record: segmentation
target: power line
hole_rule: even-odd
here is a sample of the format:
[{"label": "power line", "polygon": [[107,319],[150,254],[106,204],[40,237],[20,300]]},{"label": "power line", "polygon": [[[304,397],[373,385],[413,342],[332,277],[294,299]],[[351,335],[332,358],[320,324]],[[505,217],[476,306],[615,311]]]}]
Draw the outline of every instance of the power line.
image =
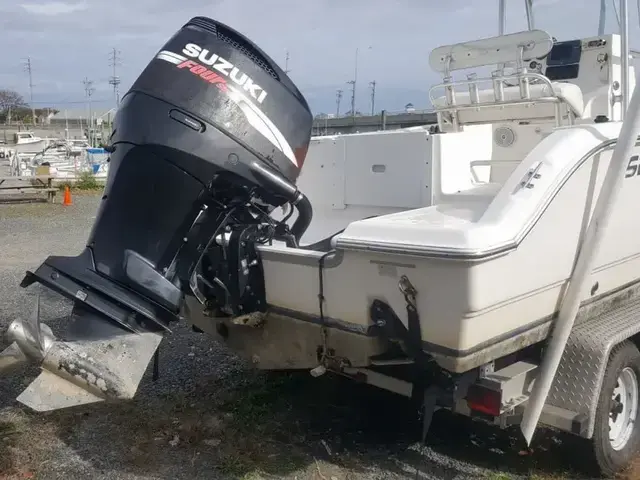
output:
[{"label": "power line", "polygon": [[[58,101],[54,100],[48,101],[36,101],[32,104],[39,105],[45,105],[49,106],[79,104],[86,104],[87,102],[86,98],[83,100],[70,100]],[[92,99],[92,104],[101,103],[105,103],[112,102],[112,99]]]},{"label": "power line", "polygon": [[109,78],[109,84],[113,86],[114,98],[115,98],[116,106],[119,104],[119,90],[118,88],[121,82],[120,77],[116,75],[116,67],[121,65],[120,61],[118,58],[118,56],[121,52],[115,49],[113,47],[109,58],[110,62],[109,64],[112,68],[113,75]]}]

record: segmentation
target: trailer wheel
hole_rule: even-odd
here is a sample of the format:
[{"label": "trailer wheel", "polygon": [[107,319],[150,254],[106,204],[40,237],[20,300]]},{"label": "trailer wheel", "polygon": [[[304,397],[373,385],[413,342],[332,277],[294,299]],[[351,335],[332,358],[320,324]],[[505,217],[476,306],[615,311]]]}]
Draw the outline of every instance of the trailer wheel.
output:
[{"label": "trailer wheel", "polygon": [[603,475],[612,476],[629,465],[636,455],[640,447],[640,430],[638,426],[640,401],[640,351],[633,343],[626,341],[613,348],[606,369],[596,412],[593,446],[597,463]]}]

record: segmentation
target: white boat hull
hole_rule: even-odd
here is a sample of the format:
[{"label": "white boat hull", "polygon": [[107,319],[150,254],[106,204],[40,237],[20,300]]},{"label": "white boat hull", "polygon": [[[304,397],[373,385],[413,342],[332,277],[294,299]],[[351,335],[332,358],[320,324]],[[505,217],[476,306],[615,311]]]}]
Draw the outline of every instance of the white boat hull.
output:
[{"label": "white boat hull", "polygon": [[19,143],[10,147],[18,153],[38,153],[43,151],[47,146],[48,142],[44,140],[40,140],[31,142],[23,143]]},{"label": "white boat hull", "polygon": [[[486,188],[448,197],[448,203],[403,211],[349,224],[345,231],[337,237],[337,252],[327,256],[324,252],[273,246],[261,247],[267,297],[272,312],[265,326],[250,335],[234,331],[234,348],[249,353],[255,363],[266,368],[312,368],[318,363],[315,354],[323,325],[331,326],[330,343],[341,337],[349,337],[333,345],[336,354],[355,366],[367,366],[370,356],[385,351],[387,343],[374,335],[374,322],[369,311],[373,298],[386,301],[401,319],[406,321],[405,300],[397,285],[400,277],[406,275],[418,291],[417,301],[423,345],[443,367],[456,372],[465,371],[544,339],[576,257],[578,240],[583,233],[594,203],[612,152],[582,161],[586,153],[606,139],[616,139],[620,122],[558,130],[543,140],[522,162],[497,193]],[[636,280],[640,264],[637,233],[640,229],[634,210],[640,196],[635,177],[625,182],[619,198],[620,208],[615,211],[598,257],[585,299],[604,296]],[[534,188],[518,188],[526,173],[542,162]],[[296,338],[288,346],[273,340],[284,329]],[[211,329],[212,321],[203,317],[193,322]],[[320,288],[320,261],[324,256],[323,283]],[[318,299],[320,292],[325,299],[321,313]]]}]

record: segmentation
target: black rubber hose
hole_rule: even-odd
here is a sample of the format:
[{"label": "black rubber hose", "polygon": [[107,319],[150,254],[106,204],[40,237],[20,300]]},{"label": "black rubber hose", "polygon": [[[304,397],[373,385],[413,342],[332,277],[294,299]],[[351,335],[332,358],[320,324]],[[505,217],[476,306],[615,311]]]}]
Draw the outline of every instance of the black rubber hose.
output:
[{"label": "black rubber hose", "polygon": [[299,244],[301,238],[309,227],[313,217],[313,211],[311,203],[303,193],[299,192],[297,200],[291,203],[297,209],[298,213],[296,220],[291,228],[291,232],[295,238],[297,243]]},{"label": "black rubber hose", "polygon": [[269,188],[270,193],[280,196],[291,202],[295,202],[298,196],[298,191],[295,185],[294,185],[281,176],[277,174],[271,169],[257,161],[250,164],[250,169],[259,181],[261,183]]},{"label": "black rubber hose", "polygon": [[311,204],[306,196],[297,189],[297,187],[262,164],[258,162],[253,162],[250,166],[251,170],[262,183],[268,185],[271,192],[284,198],[297,210],[298,214],[297,218],[292,227],[291,231],[298,245],[301,238],[306,231],[310,224],[313,216],[313,210]]}]

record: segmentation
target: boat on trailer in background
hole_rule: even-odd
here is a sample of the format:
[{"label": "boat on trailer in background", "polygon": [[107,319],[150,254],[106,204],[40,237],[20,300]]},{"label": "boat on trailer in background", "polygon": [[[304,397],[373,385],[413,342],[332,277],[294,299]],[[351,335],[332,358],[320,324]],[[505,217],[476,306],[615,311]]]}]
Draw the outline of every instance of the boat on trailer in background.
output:
[{"label": "boat on trailer in background", "polygon": [[[38,411],[132,397],[170,322],[182,318],[247,357],[260,370],[307,369],[315,376],[331,372],[411,397],[422,406],[427,425],[436,407],[487,420],[501,427],[519,425],[528,444],[539,424],[590,439],[601,472],[611,476],[629,464],[640,448],[640,339],[640,222],[634,208],[640,200],[640,96],[630,59],[627,0],[621,0],[621,34],[604,34],[603,8],[598,36],[558,42],[534,25],[532,0],[525,0],[529,30],[505,35],[505,0],[499,1],[499,36],[434,48],[428,61],[444,80],[430,90],[440,133],[421,128],[309,140],[312,119],[303,97],[278,66],[245,37],[212,19],[194,18],[165,45],[122,100],[110,146],[111,158],[107,187],[87,249],[78,257],[50,257],[21,284],[42,283],[75,301],[68,337],[58,341],[35,314],[31,322],[14,321],[9,330],[12,344],[0,358],[0,368],[30,359],[40,363],[43,372],[17,399]],[[209,68],[221,56],[237,69],[233,82],[252,80],[256,90],[251,98]],[[179,205],[162,203],[164,188],[180,189]],[[154,161],[156,179],[139,191],[130,183],[147,176]],[[494,67],[486,79],[468,70]],[[232,121],[228,117],[231,103],[239,107]],[[175,82],[191,82],[183,89],[174,88]]]}]

